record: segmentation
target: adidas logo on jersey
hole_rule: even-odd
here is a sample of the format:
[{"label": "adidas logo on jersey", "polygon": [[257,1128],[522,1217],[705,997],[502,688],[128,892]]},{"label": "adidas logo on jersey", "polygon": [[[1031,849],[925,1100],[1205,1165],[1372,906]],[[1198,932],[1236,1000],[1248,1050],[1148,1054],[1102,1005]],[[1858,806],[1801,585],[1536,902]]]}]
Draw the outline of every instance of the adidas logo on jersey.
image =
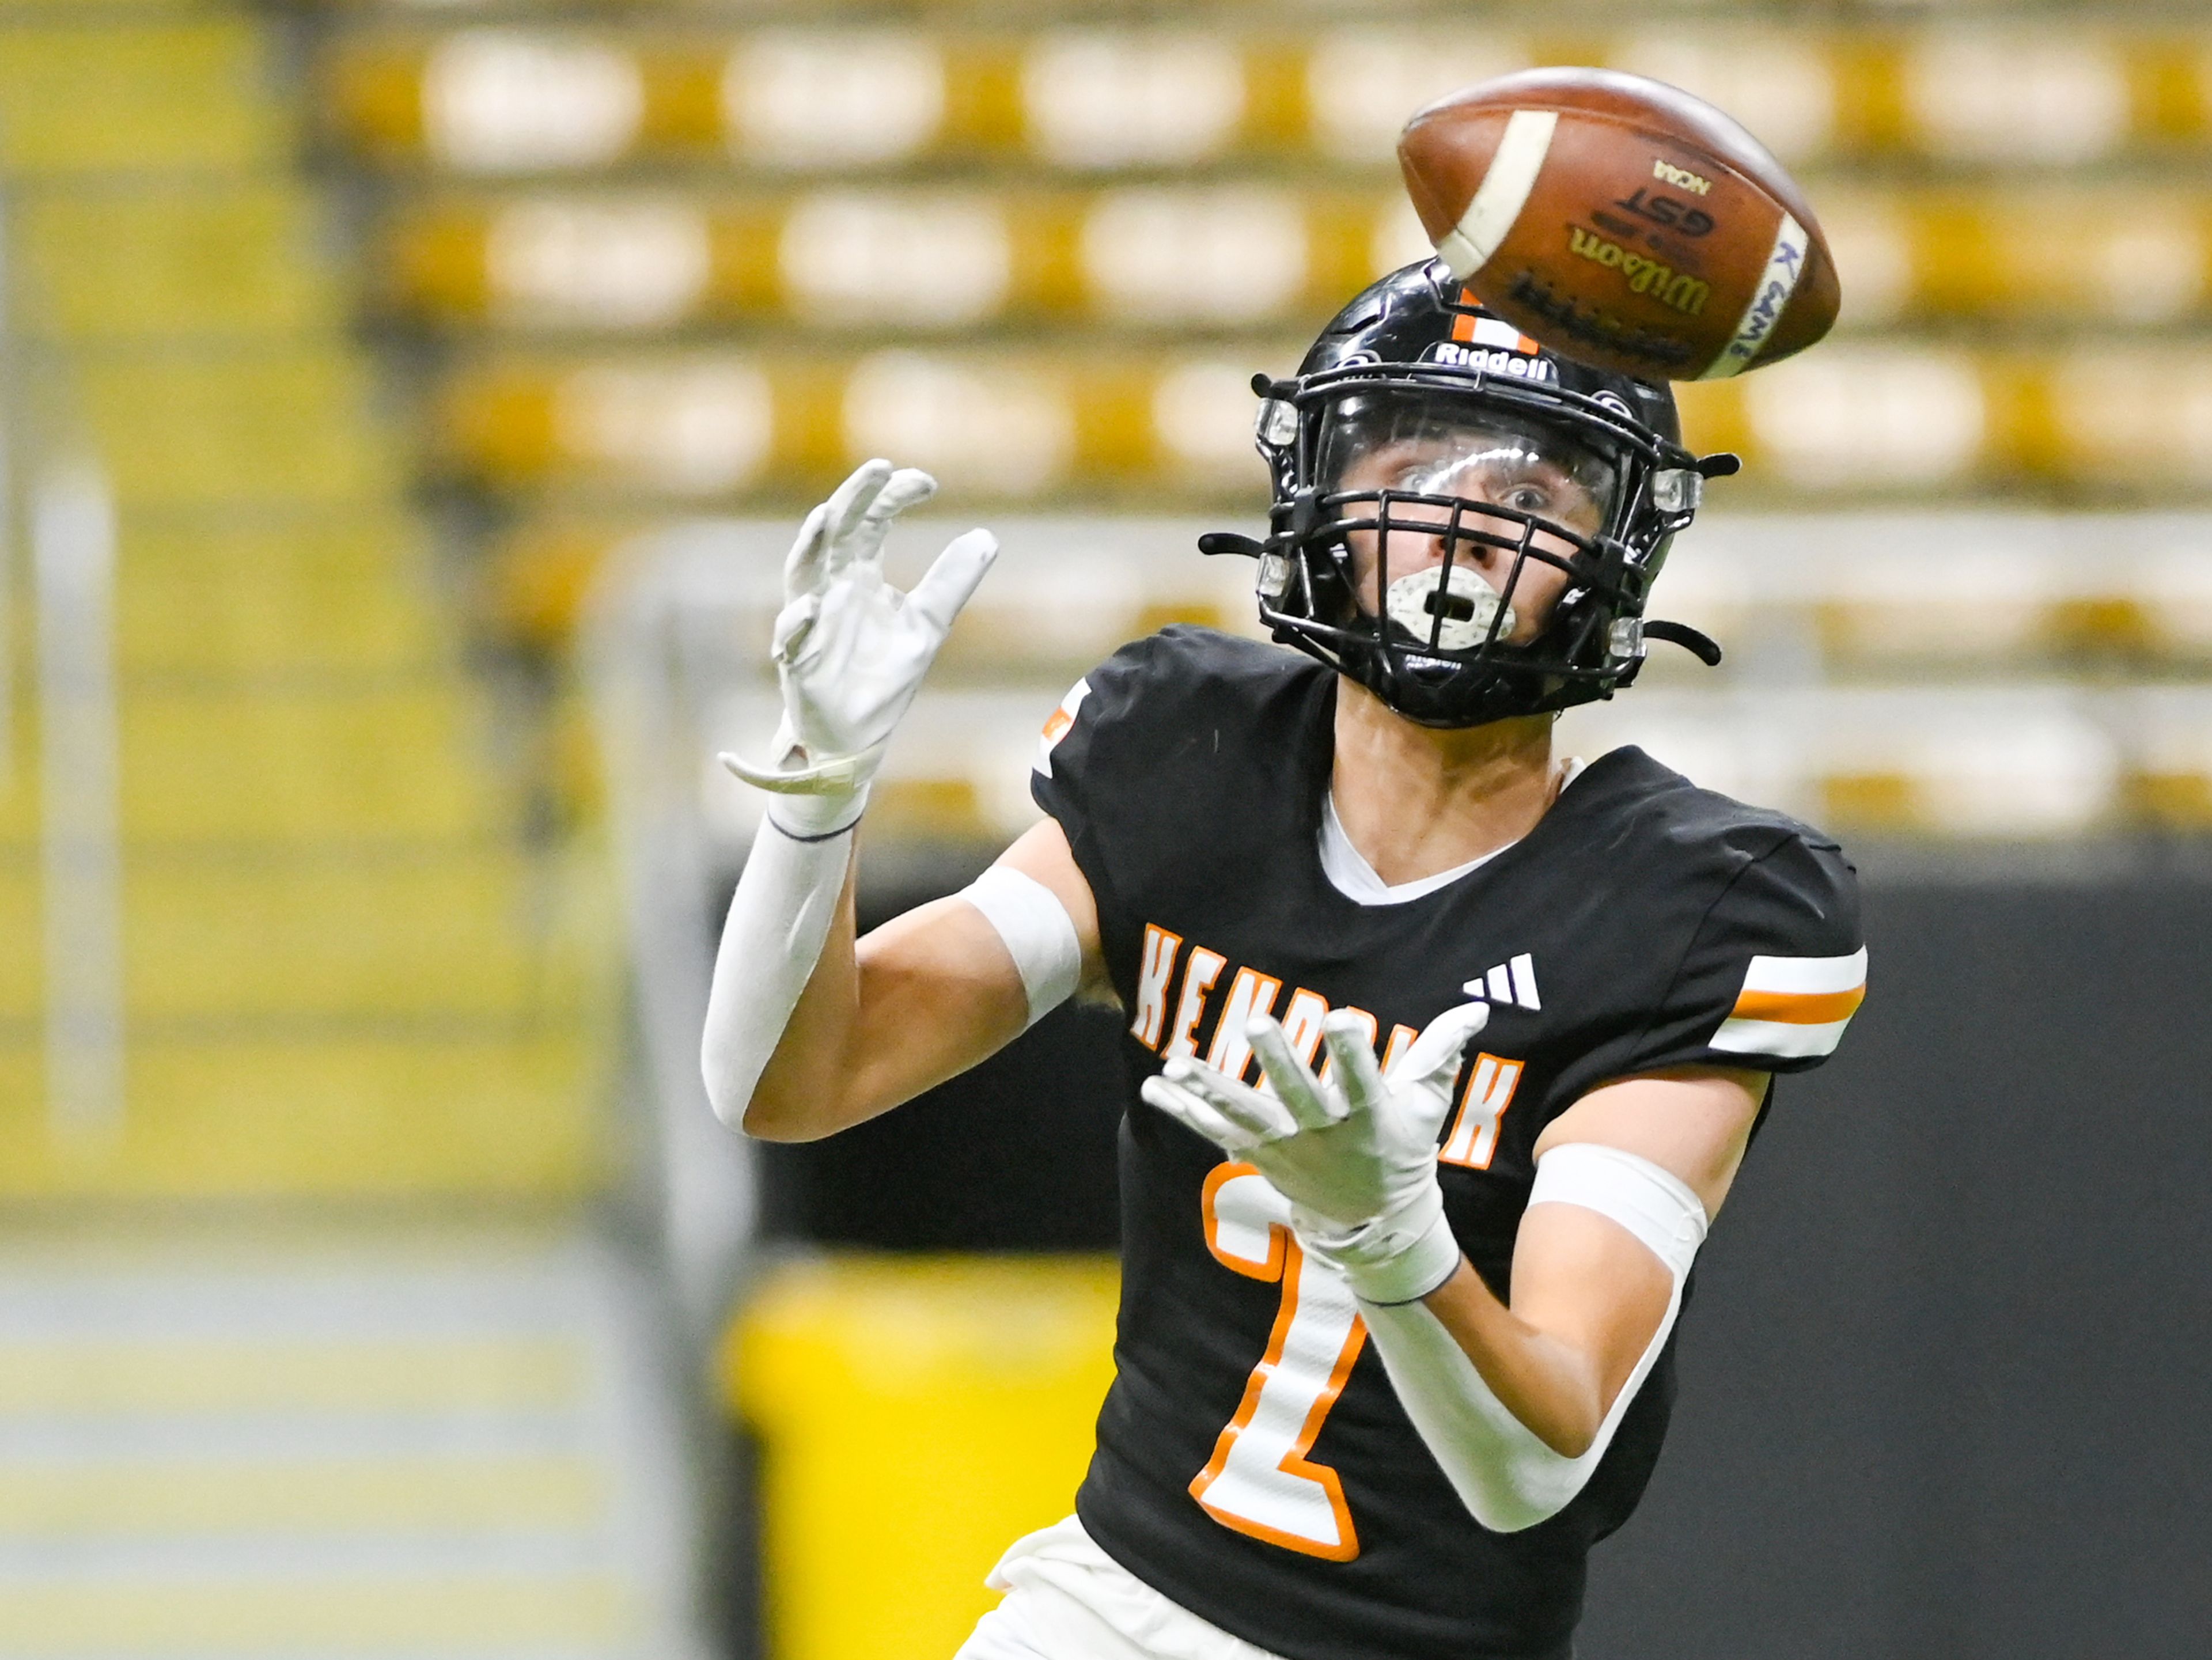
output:
[{"label": "adidas logo on jersey", "polygon": [[1541,1005],[1533,967],[1533,958],[1530,953],[1519,953],[1510,959],[1509,963],[1491,968],[1484,976],[1467,982],[1462,988],[1470,996],[1501,1005],[1516,1006],[1531,1011],[1540,1011]]}]

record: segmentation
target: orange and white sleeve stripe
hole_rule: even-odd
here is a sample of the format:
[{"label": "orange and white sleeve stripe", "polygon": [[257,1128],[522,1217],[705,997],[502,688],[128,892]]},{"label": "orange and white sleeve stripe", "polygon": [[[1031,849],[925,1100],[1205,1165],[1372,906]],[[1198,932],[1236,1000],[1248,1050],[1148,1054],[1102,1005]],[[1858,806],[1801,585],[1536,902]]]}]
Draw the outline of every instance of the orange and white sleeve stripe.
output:
[{"label": "orange and white sleeve stripe", "polygon": [[1047,779],[1053,776],[1052,751],[1073,727],[1082,703],[1091,690],[1085,677],[1078,680],[1044,724],[1032,763],[1032,770]]},{"label": "orange and white sleeve stripe", "polygon": [[1784,1058],[1816,1058],[1832,1054],[1864,996],[1868,955],[1864,946],[1847,956],[1820,957],[1753,956],[1736,1002],[1709,1046],[1723,1052]]}]

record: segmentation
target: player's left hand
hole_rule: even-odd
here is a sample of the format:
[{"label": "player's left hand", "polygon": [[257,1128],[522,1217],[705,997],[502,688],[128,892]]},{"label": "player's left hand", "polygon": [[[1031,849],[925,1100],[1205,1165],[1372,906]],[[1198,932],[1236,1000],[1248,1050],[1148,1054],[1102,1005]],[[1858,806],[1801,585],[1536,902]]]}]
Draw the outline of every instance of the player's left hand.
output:
[{"label": "player's left hand", "polygon": [[1175,1059],[1141,1087],[1142,1098],[1256,1169],[1292,1204],[1300,1241],[1344,1271],[1358,1295],[1376,1304],[1412,1301],[1434,1289],[1456,1268],[1460,1255],[1445,1221],[1436,1174],[1437,1143],[1467,1043],[1487,1023],[1488,1005],[1474,1001],[1447,1011],[1425,1030],[1387,1074],[1379,1067],[1362,1021],[1341,1010],[1324,1019],[1322,1038],[1331,1058],[1328,1081],[1316,1078],[1293,1052],[1278,1022],[1261,1015],[1248,1026],[1248,1038],[1274,1092],[1272,1096],[1193,1061]]}]

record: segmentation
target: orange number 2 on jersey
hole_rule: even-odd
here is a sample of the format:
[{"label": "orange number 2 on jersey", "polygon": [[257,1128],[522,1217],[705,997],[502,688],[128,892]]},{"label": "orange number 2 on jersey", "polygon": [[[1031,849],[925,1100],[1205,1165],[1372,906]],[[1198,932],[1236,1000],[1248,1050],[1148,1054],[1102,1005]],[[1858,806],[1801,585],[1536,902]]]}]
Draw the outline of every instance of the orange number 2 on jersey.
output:
[{"label": "orange number 2 on jersey", "polygon": [[1282,1286],[1279,1308],[1264,1353],[1251,1374],[1239,1407],[1188,1490],[1210,1516],[1231,1529],[1292,1550],[1340,1562],[1356,1558],[1360,1548],[1336,1471],[1306,1458],[1364,1344],[1367,1334],[1350,1291],[1335,1274],[1307,1260],[1290,1231],[1290,1204],[1249,1164],[1221,1164],[1207,1177],[1203,1193],[1204,1233],[1210,1250],[1223,1265],[1249,1277]]}]

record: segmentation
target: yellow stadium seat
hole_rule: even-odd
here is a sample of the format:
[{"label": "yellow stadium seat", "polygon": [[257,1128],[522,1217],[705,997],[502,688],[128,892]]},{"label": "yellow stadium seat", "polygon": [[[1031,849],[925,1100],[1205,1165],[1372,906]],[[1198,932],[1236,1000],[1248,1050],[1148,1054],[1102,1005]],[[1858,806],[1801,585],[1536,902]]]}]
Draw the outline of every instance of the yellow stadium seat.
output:
[{"label": "yellow stadium seat", "polygon": [[635,517],[610,519],[556,515],[520,524],[496,544],[490,561],[490,575],[483,593],[487,621],[503,636],[550,653],[562,650],[572,638],[599,574],[611,553],[651,520]]},{"label": "yellow stadium seat", "polygon": [[[2186,24],[2140,26],[2113,13],[2060,31],[2021,30],[1987,17],[1934,31],[1814,21],[1747,28],[1735,18],[1668,16],[1662,28],[1624,20],[1597,27],[1530,13],[1499,17],[1251,27],[1230,16],[1007,28],[963,19],[922,29],[904,19],[809,32],[597,27],[587,35],[535,30],[368,31],[337,45],[324,64],[329,125],[340,142],[379,161],[413,154],[459,173],[597,169],[640,159],[702,161],[724,149],[763,170],[829,172],[977,160],[1085,172],[1299,160],[1386,173],[1396,131],[1408,112],[1455,87],[1526,64],[1591,64],[1656,76],[1731,109],[1792,166],[1893,154],[1978,166],[2044,166],[2138,156],[2212,137],[2196,37]],[[527,72],[593,117],[564,126],[501,92]],[[2016,112],[2024,97],[2039,113],[2024,127]]]},{"label": "yellow stadium seat", "polygon": [[145,1651],[158,1643],[184,1651],[235,1653],[298,1651],[346,1644],[373,1644],[398,1650],[463,1645],[487,1651],[526,1651],[571,1645],[611,1653],[635,1639],[644,1622],[629,1587],[607,1574],[520,1572],[457,1574],[441,1570],[368,1578],[302,1575],[290,1582],[198,1578],[180,1584],[150,1583],[119,1593],[114,1587],[52,1579],[0,1587],[0,1624],[42,1651],[79,1642],[111,1651]]},{"label": "yellow stadium seat", "polygon": [[0,848],[0,938],[8,943],[0,952],[0,1045],[5,1045],[7,1031],[14,1023],[30,1019],[40,1011],[44,980],[42,918],[35,849],[27,847]]},{"label": "yellow stadium seat", "polygon": [[878,816],[875,833],[888,837],[927,842],[962,842],[988,844],[994,834],[981,794],[972,780],[963,777],[884,778],[878,795],[872,795],[871,808]]},{"label": "yellow stadium seat", "polygon": [[878,337],[887,327],[927,333],[1006,322],[1084,321],[1143,332],[1246,328],[1331,311],[1346,294],[1418,252],[1419,229],[1396,190],[1188,181],[1173,185],[1082,191],[1016,185],[823,189],[782,195],[680,197],[661,189],[622,196],[523,191],[494,200],[435,200],[398,213],[374,249],[378,290],[393,307],[447,325],[618,331],[774,318],[811,331]]},{"label": "yellow stadium seat", "polygon": [[57,1139],[46,1121],[41,1056],[33,1031],[12,1026],[16,1039],[0,1047],[0,1195],[23,1196],[213,1197],[310,1194],[369,1198],[453,1192],[560,1200],[582,1195],[605,1180],[613,1156],[600,1101],[611,1081],[596,1070],[605,1045],[592,1033],[448,1026],[436,1031],[177,1038],[127,1034],[124,1119],[111,1140]]},{"label": "yellow stadium seat", "polygon": [[[942,1660],[997,1598],[981,1582],[994,1561],[1016,1537],[1066,1516],[1092,1444],[1095,1418],[1109,1378],[1118,1272],[1111,1259],[841,1259],[792,1264],[762,1284],[726,1336],[721,1368],[726,1399],[757,1427],[764,1444],[763,1574],[771,1649],[781,1660]],[[866,1563],[866,1595],[854,1594],[856,1563]]]},{"label": "yellow stadium seat", "polygon": [[420,85],[422,69],[420,52],[410,43],[343,38],[324,52],[313,85],[313,101],[322,130],[365,155],[381,157],[403,155],[420,146],[422,132]]},{"label": "yellow stadium seat", "polygon": [[305,673],[414,673],[452,661],[453,628],[440,616],[419,530],[392,511],[343,514],[318,511],[299,514],[132,517],[120,526],[115,621],[117,660],[123,673],[253,678]]},{"label": "yellow stadium seat", "polygon": [[[37,1042],[38,1030],[26,1020],[19,1020],[0,1003],[0,1117],[21,1116],[27,1122],[35,1115],[40,1118],[36,1133],[43,1138],[47,1128],[43,1121],[45,1100],[44,1055]],[[0,909],[6,905],[5,897],[0,897]]]},{"label": "yellow stadium seat", "polygon": [[313,252],[309,204],[298,185],[281,179],[146,183],[135,179],[127,183],[74,181],[32,193],[18,210],[16,231],[23,266],[54,331],[71,339],[286,334],[338,325],[338,295]]},{"label": "yellow stadium seat", "polygon": [[2195,684],[2172,684],[2142,690],[2130,701],[2123,718],[2130,750],[2127,793],[2130,804],[2144,824],[2171,832],[2199,835],[2212,828],[2212,697],[2201,682]]},{"label": "yellow stadium seat", "polygon": [[[1126,337],[1093,336],[1075,343],[893,347],[871,353],[710,350],[571,357],[489,355],[459,363],[444,386],[431,439],[449,471],[492,489],[544,494],[579,510],[660,502],[801,501],[872,454],[893,454],[939,474],[953,500],[1011,502],[1069,493],[1159,508],[1166,489],[1188,501],[1251,503],[1265,480],[1249,443],[1253,372],[1289,373],[1304,348],[1287,337],[1154,344]],[[1677,386],[1689,442],[1742,453],[1747,472],[1714,495],[1731,504],[1787,494],[1928,498],[2037,478],[2153,495],[2198,490],[2212,472],[2212,453],[2193,414],[2212,382],[2212,351],[2199,343],[1978,348],[1945,340],[1844,338],[1739,379]]]},{"label": "yellow stadium seat", "polygon": [[30,15],[41,22],[49,24],[67,19],[75,7],[102,22],[159,21],[179,15],[204,15],[222,10],[221,0],[0,0],[0,21],[14,15]]},{"label": "yellow stadium seat", "polygon": [[258,170],[280,157],[286,139],[276,100],[262,94],[260,82],[267,71],[258,25],[243,16],[181,22],[68,24],[10,23],[0,36],[0,107],[8,111],[0,150],[9,171],[32,175],[138,170]]},{"label": "yellow stadium seat", "polygon": [[532,896],[526,872],[510,854],[458,849],[371,859],[341,853],[187,856],[135,860],[125,873],[126,996],[133,1018],[247,1020],[300,1018],[399,1020],[434,1016],[520,1017],[572,988],[529,938]]},{"label": "yellow stadium seat", "polygon": [[[1261,185],[1194,177],[1137,186],[1044,187],[1018,179],[896,187],[842,181],[804,191],[736,196],[653,187],[621,193],[521,188],[495,197],[438,196],[398,207],[372,247],[372,284],[385,307],[443,326],[635,334],[685,325],[774,322],[820,334],[879,337],[888,325],[919,334],[1049,321],[1150,333],[1246,328],[1323,314],[1375,276],[1425,255],[1427,246],[1401,191],[1391,185],[1352,189],[1328,176]],[[2212,302],[2212,194],[2193,187],[2148,188],[2124,180],[2023,190],[2004,183],[1891,189],[1815,186],[1844,285],[1846,328],[1960,317],[2000,321],[2103,319],[2129,327],[2202,318]]]},{"label": "yellow stadium seat", "polygon": [[363,1529],[386,1530],[455,1527],[514,1532],[535,1527],[580,1529],[605,1521],[605,1487],[590,1461],[573,1455],[480,1454],[440,1457],[415,1455],[276,1459],[243,1470],[228,1461],[198,1457],[169,1462],[118,1463],[73,1469],[24,1459],[0,1463],[0,1509],[14,1534],[77,1541],[130,1540],[194,1531],[330,1538]]},{"label": "yellow stadium seat", "polygon": [[2128,781],[2130,804],[2143,824],[2172,833],[2201,835],[2212,829],[2212,768],[2187,771],[2149,770],[2132,775]]},{"label": "yellow stadium seat", "polygon": [[126,508],[257,502],[352,505],[395,490],[398,471],[388,435],[371,422],[365,363],[334,340],[254,351],[142,349],[86,350],[77,361],[88,419],[119,502]]},{"label": "yellow stadium seat", "polygon": [[120,0],[120,3],[111,3],[111,0],[0,0],[0,19],[16,13],[40,15],[40,21],[52,22],[69,15],[71,6],[78,6],[103,21],[161,18],[173,14],[204,14],[221,9],[219,0]]},{"label": "yellow stadium seat", "polygon": [[39,816],[38,767],[35,732],[32,728],[33,709],[19,702],[11,712],[10,754],[0,758],[0,860],[29,848],[38,833]]},{"label": "yellow stadium seat", "polygon": [[[570,1018],[586,992],[575,933],[532,932],[557,899],[509,854],[460,848],[372,858],[320,850],[287,854],[238,848],[191,856],[128,855],[124,875],[126,1013],[133,1022],[179,1019],[250,1025],[254,1021]],[[42,981],[40,877],[34,859],[13,853],[0,860],[0,916],[12,948],[0,956],[0,1024],[38,1015]]]},{"label": "yellow stadium seat", "polygon": [[271,843],[307,842],[368,846],[380,842],[441,841],[495,835],[504,824],[486,733],[471,730],[458,687],[442,679],[415,687],[349,692],[175,686],[148,689],[124,699],[121,714],[121,782],[124,834],[135,842]]},{"label": "yellow stadium seat", "polygon": [[886,350],[865,356],[720,351],[586,360],[515,356],[465,362],[445,384],[432,439],[447,469],[497,489],[549,489],[598,510],[628,502],[718,501],[772,489],[789,500],[834,482],[866,456],[890,453],[937,473],[962,500],[1023,500],[1064,489],[1143,494],[1144,505],[1157,510],[1164,483],[1194,499],[1251,503],[1266,482],[1249,441],[1255,369],[1288,374],[1304,350],[1294,341],[1275,338],[1167,349],[1118,338],[1077,348],[1000,346],[975,350]]},{"label": "yellow stadium seat", "polygon": [[[76,425],[113,491],[125,1102],[113,1134],[57,1135],[46,1116],[44,904],[35,675],[0,776],[0,1191],[19,1198],[482,1193],[567,1201],[605,1183],[605,941],[592,883],[516,848],[516,815],[407,490],[397,426],[376,409],[370,358],[347,334],[351,296],[295,162],[295,108],[259,15],[191,0],[84,7],[0,0],[0,161],[9,180],[12,296],[26,331],[49,344],[61,426]],[[546,1584],[539,1607],[515,1587],[396,1588],[384,1607],[356,1596],[352,1631],[404,1645],[436,1623],[522,1643],[618,1626],[628,1614],[582,1581]],[[190,1609],[17,1598],[0,1616],[15,1637],[132,1645],[159,1622],[222,1648],[303,1627],[286,1606],[214,1590]]]},{"label": "yellow stadium seat", "polygon": [[[148,1329],[124,1311],[108,1323],[43,1332],[16,1330],[0,1337],[0,1413],[28,1416],[73,1412],[89,1417],[240,1415],[259,1412],[303,1414],[554,1414],[585,1409],[592,1389],[591,1358],[573,1334],[498,1329],[445,1332],[261,1329]],[[229,1235],[213,1252],[217,1266],[235,1267],[240,1241],[274,1257],[328,1244],[319,1231],[269,1218]],[[136,1227],[122,1230],[121,1259],[161,1253],[158,1233]],[[17,1276],[42,1253],[34,1234],[11,1237]],[[128,1516],[106,1518],[128,1527]]]}]

